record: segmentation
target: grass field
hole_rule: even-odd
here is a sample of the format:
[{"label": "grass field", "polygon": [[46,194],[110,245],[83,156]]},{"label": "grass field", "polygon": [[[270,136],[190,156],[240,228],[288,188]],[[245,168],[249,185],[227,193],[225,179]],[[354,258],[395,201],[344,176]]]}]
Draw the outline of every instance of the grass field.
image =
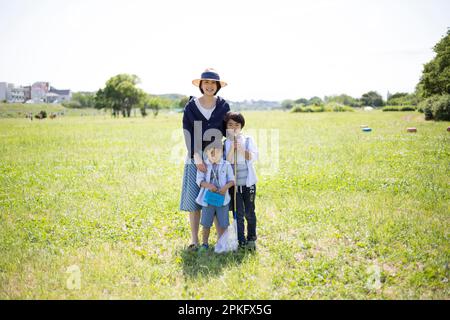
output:
[{"label": "grass field", "polygon": [[[62,117],[52,120],[0,119],[0,299],[364,299],[449,299],[450,161],[450,133],[446,131],[449,122],[425,122],[422,114],[411,112],[372,112],[301,114],[268,111],[264,112],[245,112],[247,127],[260,137],[258,144],[264,144],[264,132],[278,131],[279,155],[278,170],[268,170],[260,163],[257,189],[258,249],[256,253],[242,252],[218,255],[212,252],[201,255],[184,250],[191,240],[187,214],[178,210],[183,163],[174,161],[173,142],[180,146],[181,114],[161,114],[156,118]],[[363,123],[374,130],[365,134],[360,128]],[[406,127],[417,127],[418,133],[406,133]],[[210,239],[215,243],[215,231]]]},{"label": "grass field", "polygon": [[0,118],[25,118],[28,113],[32,113],[33,116],[38,114],[41,110],[46,111],[48,117],[52,113],[64,114],[65,117],[70,116],[90,116],[109,115],[111,112],[105,112],[101,110],[95,109],[79,109],[67,108],[59,104],[34,104],[12,103],[0,103]]}]

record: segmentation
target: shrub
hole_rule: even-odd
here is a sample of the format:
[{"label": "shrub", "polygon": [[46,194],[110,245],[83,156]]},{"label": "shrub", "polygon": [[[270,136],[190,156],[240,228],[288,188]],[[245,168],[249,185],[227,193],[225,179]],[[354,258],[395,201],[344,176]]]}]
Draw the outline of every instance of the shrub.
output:
[{"label": "shrub", "polygon": [[383,112],[390,111],[414,111],[417,109],[413,106],[387,106],[382,109]]},{"label": "shrub", "polygon": [[343,105],[336,103],[330,103],[324,106],[305,106],[301,104],[294,105],[290,111],[294,113],[299,112],[354,112],[354,109],[348,106]]},{"label": "shrub", "polygon": [[450,94],[445,94],[443,95],[435,95],[428,98],[421,102],[418,107],[418,111],[425,113],[425,120],[437,120],[450,121]]},{"label": "shrub", "polygon": [[72,101],[66,101],[62,103],[63,106],[67,108],[71,108],[76,109],[83,108],[83,106],[79,103],[81,102],[74,100],[70,100]]},{"label": "shrub", "polygon": [[396,106],[387,106],[382,109],[383,112],[392,111],[399,111],[399,108]]},{"label": "shrub", "polygon": [[325,110],[324,106],[323,105],[319,105],[317,106],[307,107],[311,109],[311,112],[324,112]]},{"label": "shrub", "polygon": [[294,113],[301,112],[313,112],[312,108],[310,106],[306,106],[303,104],[296,104],[291,108],[290,112]]},{"label": "shrub", "polygon": [[291,114],[292,113],[302,112],[302,108],[304,108],[304,105],[302,104],[298,104],[293,106],[292,107],[290,110]]},{"label": "shrub", "polygon": [[413,106],[417,105],[418,99],[417,95],[414,93],[396,93],[394,94],[389,96],[387,103],[389,106]]},{"label": "shrub", "polygon": [[35,115],[35,118],[40,119],[42,119],[47,118],[47,114],[45,110],[41,110],[38,114]]},{"label": "shrub", "polygon": [[344,105],[340,103],[335,102],[331,102],[327,104],[326,103],[325,110],[327,112],[354,112],[354,109],[351,107]]},{"label": "shrub", "polygon": [[336,103],[331,103],[326,106],[326,108],[329,110],[335,112],[354,112],[354,110],[353,108],[342,104]]},{"label": "shrub", "polygon": [[434,102],[432,110],[433,114],[435,120],[448,121],[450,121],[450,94],[445,94],[443,95],[442,95]]},{"label": "shrub", "polygon": [[427,99],[426,99],[419,103],[418,108],[419,111],[424,113],[425,116],[425,120],[433,120],[432,106],[434,101],[437,97],[438,96],[433,96]]}]

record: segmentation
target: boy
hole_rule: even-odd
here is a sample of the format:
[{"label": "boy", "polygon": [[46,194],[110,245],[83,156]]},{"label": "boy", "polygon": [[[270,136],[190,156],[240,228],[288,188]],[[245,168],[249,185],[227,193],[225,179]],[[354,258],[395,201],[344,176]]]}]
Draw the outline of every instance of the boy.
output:
[{"label": "boy", "polygon": [[[225,149],[226,159],[234,166],[235,155],[234,154],[236,148],[237,152],[237,164],[235,168],[236,176],[236,209],[233,208],[234,202],[232,197],[230,209],[236,210],[237,216],[237,224],[239,247],[252,250],[256,250],[256,226],[255,203],[257,176],[253,164],[257,159],[258,153],[257,148],[252,138],[244,136],[241,132],[245,124],[245,120],[241,113],[235,112],[228,112],[225,117],[227,132],[227,138],[225,141]],[[245,238],[244,216],[247,223],[247,238]],[[229,190],[234,198],[234,189]]]},{"label": "boy", "polygon": [[[229,162],[223,159],[223,147],[221,142],[208,146],[205,150],[207,157],[205,161],[206,169],[206,173],[197,170],[196,182],[201,189],[197,198],[196,202],[202,205],[201,221],[200,222],[203,228],[202,233],[202,245],[199,251],[206,251],[209,247],[208,241],[211,227],[215,216],[217,217],[218,226],[218,239],[225,231],[229,224],[229,219],[228,215],[230,198],[228,191],[229,188],[234,185],[234,176],[232,168]],[[216,198],[218,197],[221,203],[209,203],[207,192],[214,192]],[[223,198],[217,195],[218,192]]]}]

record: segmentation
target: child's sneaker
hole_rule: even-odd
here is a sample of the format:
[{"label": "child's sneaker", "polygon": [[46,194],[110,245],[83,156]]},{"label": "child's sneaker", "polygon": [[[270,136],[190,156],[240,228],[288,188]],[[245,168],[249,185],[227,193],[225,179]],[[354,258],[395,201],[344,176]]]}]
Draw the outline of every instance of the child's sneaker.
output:
[{"label": "child's sneaker", "polygon": [[207,244],[203,244],[199,247],[198,252],[200,253],[207,252],[209,249],[209,245]]},{"label": "child's sneaker", "polygon": [[239,242],[239,249],[246,249],[247,247],[247,243],[245,242]]},{"label": "child's sneaker", "polygon": [[187,248],[187,250],[193,252],[198,250],[198,244],[190,244]]},{"label": "child's sneaker", "polygon": [[250,241],[252,240],[248,241],[247,242],[246,249],[247,247],[247,249],[252,251],[256,250],[256,245],[255,241]]}]

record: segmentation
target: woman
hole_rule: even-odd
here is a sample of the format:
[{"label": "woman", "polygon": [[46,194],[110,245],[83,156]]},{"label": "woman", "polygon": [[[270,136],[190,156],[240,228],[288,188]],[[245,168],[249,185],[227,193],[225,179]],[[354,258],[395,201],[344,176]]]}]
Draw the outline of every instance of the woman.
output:
[{"label": "woman", "polygon": [[226,132],[224,120],[226,114],[230,109],[229,104],[222,98],[216,95],[221,88],[225,87],[227,83],[220,80],[219,74],[213,69],[209,68],[202,73],[200,79],[195,79],[191,82],[199,88],[202,95],[199,99],[191,96],[184,109],[183,120],[183,126],[186,146],[188,150],[188,156],[185,163],[184,170],[180,206],[180,210],[189,212],[189,216],[191,231],[191,243],[187,249],[196,250],[199,242],[198,237],[201,207],[196,201],[200,189],[196,182],[196,174],[198,170],[206,172],[203,152],[208,144],[218,139],[221,141]]}]

